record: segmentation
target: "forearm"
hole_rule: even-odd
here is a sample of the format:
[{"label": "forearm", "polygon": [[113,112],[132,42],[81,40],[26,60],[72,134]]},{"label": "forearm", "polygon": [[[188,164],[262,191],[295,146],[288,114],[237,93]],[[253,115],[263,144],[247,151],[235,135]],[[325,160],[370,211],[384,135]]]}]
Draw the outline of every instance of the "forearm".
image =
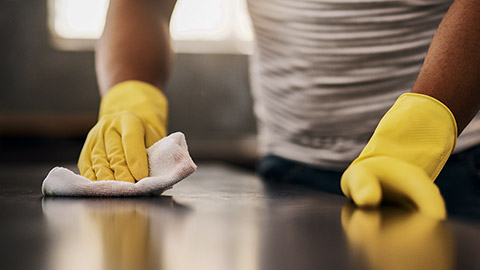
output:
[{"label": "forearm", "polygon": [[170,44],[169,31],[168,27],[171,14],[175,1],[169,0],[112,0],[108,11],[105,28],[96,48],[96,67],[99,86],[102,97],[113,85],[126,80],[140,80],[154,85],[160,88],[164,86],[167,80],[172,61],[173,55]]},{"label": "forearm", "polygon": [[480,6],[477,0],[456,0],[452,5],[439,26],[428,51],[427,55],[412,92],[429,95],[443,102],[452,112],[456,118],[459,133],[465,128],[478,111],[480,106]]}]

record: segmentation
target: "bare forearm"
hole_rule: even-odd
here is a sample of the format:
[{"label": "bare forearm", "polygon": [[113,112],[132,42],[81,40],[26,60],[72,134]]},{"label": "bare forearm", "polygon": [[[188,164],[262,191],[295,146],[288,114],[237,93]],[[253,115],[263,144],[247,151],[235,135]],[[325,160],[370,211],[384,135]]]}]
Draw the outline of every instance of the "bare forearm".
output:
[{"label": "bare forearm", "polygon": [[442,21],[434,37],[417,80],[411,92],[426,94],[436,98],[449,107],[456,119],[459,133],[465,128],[478,111],[480,106],[480,6],[477,0],[456,0],[452,5]]},{"label": "bare forearm", "polygon": [[170,44],[168,25],[175,1],[169,0],[111,0],[104,31],[97,45],[96,54],[96,65],[98,81],[102,96],[115,84],[127,80],[139,80],[147,82],[162,88],[166,82],[172,61],[173,55]]}]

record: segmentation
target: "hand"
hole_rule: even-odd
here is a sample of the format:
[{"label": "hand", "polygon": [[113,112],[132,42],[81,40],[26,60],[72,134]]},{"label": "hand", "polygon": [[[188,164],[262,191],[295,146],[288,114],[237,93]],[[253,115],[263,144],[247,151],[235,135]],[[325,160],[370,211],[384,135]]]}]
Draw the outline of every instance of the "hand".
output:
[{"label": "hand", "polygon": [[91,180],[114,180],[125,181],[134,183],[148,176],[149,170],[146,149],[160,139],[166,135],[166,123],[167,103],[165,98],[158,89],[149,84],[137,81],[128,81],[116,85],[103,97],[100,109],[100,117],[98,122],[89,132],[78,161],[78,166],[82,175]]},{"label": "hand", "polygon": [[400,97],[394,105],[385,115],[380,122],[372,137],[360,155],[347,169],[344,173],[341,180],[341,188],[345,195],[353,200],[356,205],[363,207],[379,206],[382,201],[386,201],[404,205],[413,206],[421,212],[435,218],[445,218],[446,214],[445,205],[438,189],[433,183],[455,146],[457,129],[455,120],[448,108],[439,101],[429,96],[417,94],[405,94]]},{"label": "hand", "polygon": [[442,219],[446,217],[446,212],[444,202],[438,188],[422,169],[416,166],[395,158],[379,156],[363,160],[349,167],[342,177],[341,187],[345,195],[353,200],[357,206],[364,207],[374,207],[380,205],[382,201],[390,202],[396,204],[400,204],[406,208],[413,208],[431,217]]},{"label": "hand", "polygon": [[91,180],[114,180],[125,181],[134,183],[148,176],[149,171],[147,157],[146,148],[159,140],[162,136],[146,123],[136,113],[129,111],[125,111],[103,116],[91,130],[88,135],[86,141],[79,157],[78,166],[82,175]]}]

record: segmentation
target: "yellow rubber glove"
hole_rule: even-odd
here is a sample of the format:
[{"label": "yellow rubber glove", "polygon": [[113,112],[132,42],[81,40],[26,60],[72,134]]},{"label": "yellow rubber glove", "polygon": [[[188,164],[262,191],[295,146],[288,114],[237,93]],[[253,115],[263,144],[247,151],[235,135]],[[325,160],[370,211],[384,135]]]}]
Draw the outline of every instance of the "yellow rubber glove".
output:
[{"label": "yellow rubber glove", "polygon": [[102,99],[100,107],[99,120],[89,133],[78,160],[78,167],[82,175],[91,180],[116,180],[132,182],[138,181],[147,176],[149,172],[146,149],[158,140],[166,136],[167,108],[167,100],[159,89],[149,84],[138,81],[125,81],[112,87]]},{"label": "yellow rubber glove", "polygon": [[442,169],[455,146],[457,135],[457,126],[453,115],[447,107],[439,101],[429,96],[418,94],[409,93],[401,96],[381,120],[370,140],[359,156],[347,169],[344,173],[341,180],[341,188],[344,194],[353,200],[356,205],[363,207],[377,206],[383,201],[388,201],[405,205],[413,206],[423,213],[436,218],[445,218],[446,212],[443,199],[437,187],[433,182]]}]

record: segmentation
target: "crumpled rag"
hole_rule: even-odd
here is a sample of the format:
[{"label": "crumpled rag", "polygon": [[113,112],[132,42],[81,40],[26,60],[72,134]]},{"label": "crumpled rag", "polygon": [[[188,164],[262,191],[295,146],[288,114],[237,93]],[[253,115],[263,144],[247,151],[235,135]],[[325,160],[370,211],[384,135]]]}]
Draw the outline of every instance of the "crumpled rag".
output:
[{"label": "crumpled rag", "polygon": [[142,179],[135,183],[112,180],[92,181],[65,168],[60,167],[56,167],[52,169],[44,180],[42,186],[42,193],[46,196],[92,196],[97,197],[130,196],[159,195],[194,172],[197,167],[191,158],[189,154],[184,134],[180,132],[176,132],[160,140],[147,149],[150,176]]}]

